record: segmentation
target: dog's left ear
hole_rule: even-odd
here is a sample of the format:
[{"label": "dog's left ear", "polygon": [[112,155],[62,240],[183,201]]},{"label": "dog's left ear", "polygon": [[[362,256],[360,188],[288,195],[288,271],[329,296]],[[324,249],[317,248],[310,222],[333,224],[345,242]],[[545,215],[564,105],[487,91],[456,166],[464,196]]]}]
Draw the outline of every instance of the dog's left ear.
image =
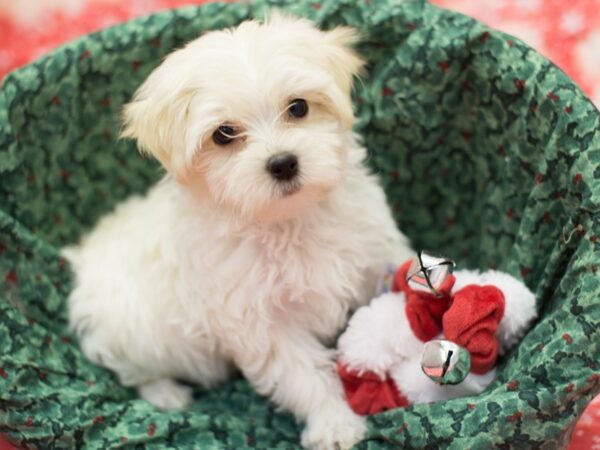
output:
[{"label": "dog's left ear", "polygon": [[351,127],[354,121],[354,115],[350,96],[354,78],[362,73],[364,61],[352,47],[359,41],[359,36],[356,30],[352,28],[341,26],[330,31],[324,32],[324,48],[330,72],[333,76],[340,91],[330,93],[330,99],[335,106],[335,109],[345,126]]},{"label": "dog's left ear", "polygon": [[325,50],[330,63],[331,69],[338,84],[344,94],[350,95],[354,77],[361,75],[365,62],[353,48],[359,42],[360,38],[357,30],[349,27],[341,26],[329,31],[325,32]]}]

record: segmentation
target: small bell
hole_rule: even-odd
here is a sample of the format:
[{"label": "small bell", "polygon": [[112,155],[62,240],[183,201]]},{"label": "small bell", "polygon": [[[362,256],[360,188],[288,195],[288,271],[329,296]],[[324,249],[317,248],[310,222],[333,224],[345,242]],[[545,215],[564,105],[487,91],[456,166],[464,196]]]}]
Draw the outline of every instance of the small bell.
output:
[{"label": "small bell", "polygon": [[453,385],[461,383],[469,373],[471,365],[471,359],[468,351],[455,343],[447,340],[433,340],[426,343],[422,354],[421,363],[421,367],[424,373],[431,379],[438,384],[443,385]]},{"label": "small bell", "polygon": [[423,252],[419,252],[418,257],[414,259],[407,273],[407,279],[409,287],[414,290],[430,292],[436,295],[440,294],[439,290],[448,276],[452,273],[455,263],[451,260],[444,258],[431,255]]}]

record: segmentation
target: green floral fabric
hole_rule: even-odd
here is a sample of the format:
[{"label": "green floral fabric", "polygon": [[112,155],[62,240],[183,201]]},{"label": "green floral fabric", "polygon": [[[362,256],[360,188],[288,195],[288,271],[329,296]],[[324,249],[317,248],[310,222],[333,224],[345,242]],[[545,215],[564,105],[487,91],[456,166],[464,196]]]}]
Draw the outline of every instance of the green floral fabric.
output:
[{"label": "green floral fabric", "polygon": [[120,385],[112,374],[87,362],[67,329],[65,300],[71,286],[71,276],[58,248],[77,239],[104,213],[133,192],[141,192],[161,175],[156,163],[139,156],[131,142],[118,141],[120,107],[167,53],[208,29],[232,26],[249,17],[262,17],[271,6],[312,18],[326,29],[342,23],[358,28],[364,37],[359,49],[369,62],[367,73],[355,90],[357,126],[370,153],[369,163],[380,175],[400,226],[417,246],[453,256],[465,267],[496,267],[521,277],[537,295],[540,317],[518,347],[502,361],[497,380],[480,396],[395,410],[371,417],[369,434],[358,449],[391,448],[559,448],[567,443],[574,423],[590,399],[600,391],[600,137],[600,114],[578,88],[558,69],[521,42],[460,15],[444,11],[418,0],[313,1],[259,0],[251,4],[213,4],[164,12],[83,37],[6,77],[0,93],[0,430],[20,446],[46,448],[298,448],[298,428],[291,416],[279,413],[240,378],[210,392],[199,392],[192,409],[182,412],[159,412]]}]

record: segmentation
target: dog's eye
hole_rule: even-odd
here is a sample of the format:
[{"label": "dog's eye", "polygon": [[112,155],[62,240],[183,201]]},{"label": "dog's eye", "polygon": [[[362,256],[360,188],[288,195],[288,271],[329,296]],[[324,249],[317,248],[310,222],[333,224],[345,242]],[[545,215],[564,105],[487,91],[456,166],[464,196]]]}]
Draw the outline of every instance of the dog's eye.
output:
[{"label": "dog's eye", "polygon": [[303,99],[295,99],[290,102],[288,109],[289,115],[296,118],[301,118],[305,116],[308,112],[308,106],[307,102]]},{"label": "dog's eye", "polygon": [[213,132],[212,137],[213,141],[218,145],[224,146],[230,143],[234,140],[235,136],[234,135],[235,131],[233,127],[228,125],[221,125]]}]

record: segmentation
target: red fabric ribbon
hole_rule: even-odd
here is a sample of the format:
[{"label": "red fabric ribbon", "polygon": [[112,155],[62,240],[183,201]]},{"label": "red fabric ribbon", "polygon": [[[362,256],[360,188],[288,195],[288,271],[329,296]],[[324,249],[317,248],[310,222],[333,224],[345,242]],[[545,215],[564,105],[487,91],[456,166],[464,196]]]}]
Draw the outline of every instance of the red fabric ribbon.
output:
[{"label": "red fabric ribbon", "polygon": [[455,282],[455,278],[452,274],[448,276],[439,290],[440,296],[435,294],[413,289],[409,287],[407,279],[407,274],[412,262],[410,259],[400,267],[396,274],[392,290],[401,291],[405,293],[406,297],[406,305],[405,309],[408,321],[416,337],[423,341],[428,341],[438,336],[442,331],[442,318],[444,314],[450,306],[452,299],[450,293]]},{"label": "red fabric ribbon", "polygon": [[468,285],[455,293],[451,306],[443,317],[443,327],[445,338],[452,341],[468,350],[471,356],[471,372],[478,374],[485,374],[495,365],[498,353],[499,345],[496,332],[504,313],[505,302],[503,293],[497,287],[489,285],[482,286],[476,285]]},{"label": "red fabric ribbon", "polygon": [[348,403],[355,413],[362,415],[369,415],[395,408],[408,406],[409,402],[399,391],[394,382],[388,377],[382,380],[378,375],[373,372],[368,371],[361,374],[350,369],[338,362],[338,372],[342,381]]}]

